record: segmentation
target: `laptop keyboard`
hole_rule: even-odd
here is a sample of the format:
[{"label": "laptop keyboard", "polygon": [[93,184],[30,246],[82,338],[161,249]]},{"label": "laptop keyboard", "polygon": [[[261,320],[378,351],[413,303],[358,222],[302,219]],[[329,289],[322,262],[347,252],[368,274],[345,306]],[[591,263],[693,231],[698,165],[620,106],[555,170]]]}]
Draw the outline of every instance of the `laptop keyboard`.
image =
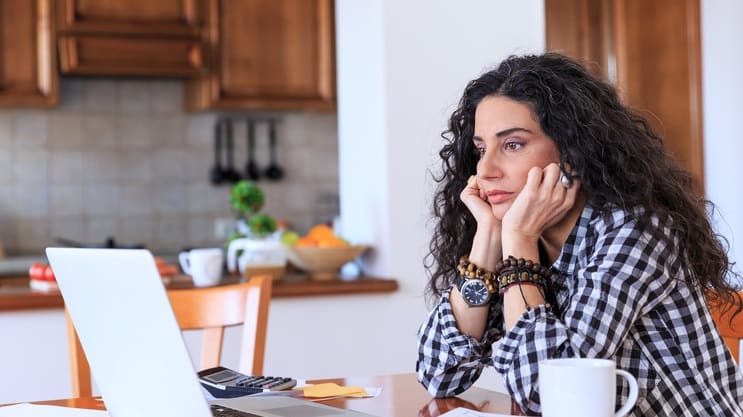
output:
[{"label": "laptop keyboard", "polygon": [[210,404],[211,411],[214,417],[262,417],[260,416],[246,412],[237,410],[219,405],[214,404]]}]

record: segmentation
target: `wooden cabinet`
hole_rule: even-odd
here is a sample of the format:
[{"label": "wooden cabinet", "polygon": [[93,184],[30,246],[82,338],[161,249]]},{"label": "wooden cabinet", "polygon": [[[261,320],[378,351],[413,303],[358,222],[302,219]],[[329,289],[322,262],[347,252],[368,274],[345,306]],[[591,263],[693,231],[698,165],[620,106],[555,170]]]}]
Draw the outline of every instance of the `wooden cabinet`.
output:
[{"label": "wooden cabinet", "polygon": [[615,83],[624,101],[644,114],[654,129],[663,135],[665,146],[695,178],[697,190],[703,194],[703,152],[701,74],[700,13],[699,0],[545,0],[547,47],[591,63],[588,67]]},{"label": "wooden cabinet", "polygon": [[203,0],[57,0],[58,45],[61,71],[66,74],[161,76],[191,76],[200,74],[203,69]]},{"label": "wooden cabinet", "polygon": [[314,110],[335,110],[335,75],[333,1],[327,0],[208,0],[207,14],[208,74],[197,79],[189,80],[187,88],[187,104],[190,109],[200,110],[205,109]]},{"label": "wooden cabinet", "polygon": [[53,38],[54,34],[53,27],[52,0],[0,0],[0,107],[54,107],[58,101],[58,82]]}]

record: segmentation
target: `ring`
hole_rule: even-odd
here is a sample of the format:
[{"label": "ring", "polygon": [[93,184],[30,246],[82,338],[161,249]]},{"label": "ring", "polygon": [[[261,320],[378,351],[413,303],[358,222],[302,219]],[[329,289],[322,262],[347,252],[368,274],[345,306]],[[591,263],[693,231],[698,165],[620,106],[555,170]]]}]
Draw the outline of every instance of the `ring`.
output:
[{"label": "ring", "polygon": [[467,183],[468,184],[470,184],[475,177],[475,175],[472,175],[468,178]]},{"label": "ring", "polygon": [[562,185],[566,188],[570,188],[572,184],[572,178],[571,178],[567,176],[564,173],[560,175],[560,181]]}]

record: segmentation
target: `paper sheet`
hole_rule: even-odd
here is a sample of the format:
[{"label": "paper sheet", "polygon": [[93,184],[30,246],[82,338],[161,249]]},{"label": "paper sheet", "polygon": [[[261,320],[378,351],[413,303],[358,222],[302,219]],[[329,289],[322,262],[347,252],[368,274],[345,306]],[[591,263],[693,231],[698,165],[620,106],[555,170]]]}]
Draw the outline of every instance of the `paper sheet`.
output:
[{"label": "paper sheet", "polygon": [[0,417],[89,417],[110,417],[106,411],[100,410],[82,409],[58,406],[42,405],[24,403],[4,407],[0,407]]},{"label": "paper sheet", "polygon": [[467,409],[462,407],[458,407],[443,414],[439,417],[507,417],[511,416],[510,414],[490,413],[483,412]]}]

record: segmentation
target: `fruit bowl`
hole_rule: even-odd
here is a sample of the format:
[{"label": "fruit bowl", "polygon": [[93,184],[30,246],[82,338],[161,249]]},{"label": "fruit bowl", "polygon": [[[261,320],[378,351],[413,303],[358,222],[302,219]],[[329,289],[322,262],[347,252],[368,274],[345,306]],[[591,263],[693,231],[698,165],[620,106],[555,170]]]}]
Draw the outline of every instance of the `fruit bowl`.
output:
[{"label": "fruit bowl", "polygon": [[311,280],[332,280],[337,278],[340,268],[345,264],[353,260],[367,250],[369,246],[363,245],[353,245],[346,247],[325,247],[303,246],[295,246],[287,247],[287,256],[290,262],[298,268],[308,273]]}]

